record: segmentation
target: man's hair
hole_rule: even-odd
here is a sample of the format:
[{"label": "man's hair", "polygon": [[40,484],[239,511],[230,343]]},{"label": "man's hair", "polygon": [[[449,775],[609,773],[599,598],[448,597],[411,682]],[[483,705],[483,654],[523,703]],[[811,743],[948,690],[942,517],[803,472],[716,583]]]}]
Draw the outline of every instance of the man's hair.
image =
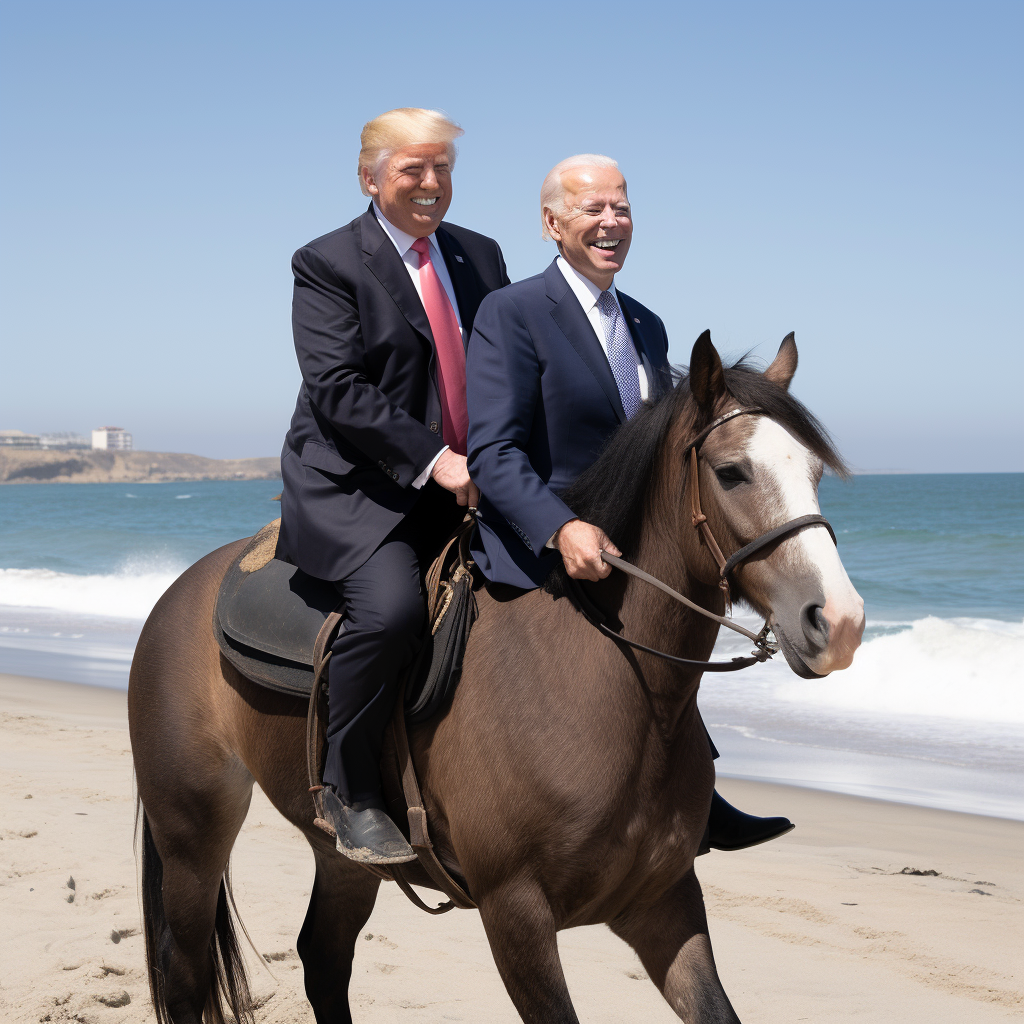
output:
[{"label": "man's hair", "polygon": [[408,146],[426,144],[446,144],[450,166],[454,167],[457,151],[453,141],[464,134],[463,129],[439,111],[419,108],[398,108],[384,113],[365,124],[360,135],[361,146],[357,170],[361,190],[364,195],[369,195],[363,180],[362,169],[366,166],[375,178],[390,157],[395,151]]},{"label": "man's hair", "polygon": [[565,159],[555,165],[547,175],[541,187],[540,198],[542,225],[542,238],[549,241],[551,237],[544,222],[544,210],[549,209],[557,215],[565,213],[565,190],[562,178],[563,174],[569,170],[584,166],[614,168],[618,167],[617,161],[609,157],[596,154],[579,154]]}]

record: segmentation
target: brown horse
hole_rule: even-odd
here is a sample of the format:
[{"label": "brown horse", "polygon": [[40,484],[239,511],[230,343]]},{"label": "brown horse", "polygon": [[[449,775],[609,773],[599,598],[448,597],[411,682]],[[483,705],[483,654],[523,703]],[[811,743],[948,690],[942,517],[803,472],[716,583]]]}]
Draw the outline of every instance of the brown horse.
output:
[{"label": "brown horse", "polygon": [[[600,634],[579,612],[556,576],[544,591],[482,590],[459,687],[448,712],[410,732],[435,846],[476,899],[499,973],[524,1022],[577,1022],[558,956],[556,931],[602,921],[630,945],[675,1012],[692,1024],[738,1022],[717,975],[694,861],[705,829],[716,774],[695,704],[701,673],[632,650]],[[244,966],[235,937],[226,868],[256,781],[282,814],[305,834],[313,850],[317,874],[298,943],[308,998],[319,1022],[351,1021],[347,992],[355,940],[373,910],[379,880],[339,854],[314,824],[304,757],[305,702],[261,688],[237,673],[221,656],[210,627],[219,583],[244,540],[208,555],[182,575],[159,601],[144,628],[132,666],[129,695],[130,728],[142,811],[144,916],[150,981],[159,1022],[222,1021],[225,1003],[238,1020],[251,1019]],[[844,467],[824,432],[787,390],[798,359],[790,336],[764,374],[744,364],[725,369],[706,334],[694,346],[689,377],[619,430],[598,462],[570,491],[566,500],[582,517],[603,527],[630,560],[709,609],[723,611],[717,568],[684,507],[687,440],[732,407],[759,408],[715,428],[700,448],[699,484],[707,518],[726,556],[784,520],[817,512],[817,485],[824,463],[841,474]],[[806,677],[849,666],[863,630],[863,607],[824,528],[797,531],[758,552],[733,572],[734,591],[770,620],[789,665]],[[643,583],[616,572],[586,593],[631,639],[686,658],[708,659],[719,627]]]}]

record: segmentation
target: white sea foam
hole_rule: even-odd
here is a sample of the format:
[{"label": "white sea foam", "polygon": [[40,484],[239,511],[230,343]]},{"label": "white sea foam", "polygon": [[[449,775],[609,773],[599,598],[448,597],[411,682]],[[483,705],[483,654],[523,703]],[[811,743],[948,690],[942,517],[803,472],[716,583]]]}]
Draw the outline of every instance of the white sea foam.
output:
[{"label": "white sea foam", "polygon": [[26,569],[0,569],[0,606],[47,609],[60,612],[125,619],[145,619],[158,599],[182,571],[178,566],[128,564],[118,572],[110,574],[77,575],[36,568]]},{"label": "white sea foam", "polygon": [[1024,689],[1021,666],[1024,662],[1024,623],[968,618],[942,619],[930,616],[913,622],[908,630],[870,640],[859,649],[850,668],[819,680],[789,679],[775,687],[775,698],[803,706],[885,715],[907,715],[1024,725]]}]

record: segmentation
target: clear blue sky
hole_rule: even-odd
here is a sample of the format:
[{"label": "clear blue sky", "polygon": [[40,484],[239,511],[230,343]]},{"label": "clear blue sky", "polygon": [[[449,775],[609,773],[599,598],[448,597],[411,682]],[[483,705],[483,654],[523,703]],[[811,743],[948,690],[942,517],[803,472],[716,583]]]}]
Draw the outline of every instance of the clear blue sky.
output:
[{"label": "clear blue sky", "polygon": [[0,429],[80,431],[111,422],[133,430],[137,447],[229,457],[278,453],[299,382],[290,335],[290,255],[299,245],[350,220],[366,207],[354,175],[360,127],[373,115],[400,104],[442,108],[464,126],[449,219],[498,238],[514,280],[541,271],[554,250],[539,238],[537,196],[544,173],[563,156],[591,150],[615,156],[627,177],[635,218],[634,243],[618,284],[664,317],[678,364],[705,327],[725,355],[771,356],[785,332],[795,329],[802,361],[793,389],[829,425],[855,467],[927,471],[1024,470],[1022,132],[1024,3],[977,2],[525,3],[130,2],[4,3],[0,59],[3,96]]}]

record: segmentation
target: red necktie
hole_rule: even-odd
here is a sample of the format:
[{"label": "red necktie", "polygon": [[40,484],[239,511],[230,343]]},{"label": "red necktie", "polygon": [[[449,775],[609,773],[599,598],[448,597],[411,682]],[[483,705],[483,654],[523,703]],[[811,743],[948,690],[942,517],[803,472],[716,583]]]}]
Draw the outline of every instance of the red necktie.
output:
[{"label": "red necktie", "polygon": [[459,326],[453,307],[438,277],[432,262],[427,238],[419,238],[413,244],[411,248],[420,255],[419,278],[422,300],[434,340],[438,367],[438,380],[441,399],[443,438],[452,450],[461,455],[467,455],[468,416],[466,397],[465,351]]}]

